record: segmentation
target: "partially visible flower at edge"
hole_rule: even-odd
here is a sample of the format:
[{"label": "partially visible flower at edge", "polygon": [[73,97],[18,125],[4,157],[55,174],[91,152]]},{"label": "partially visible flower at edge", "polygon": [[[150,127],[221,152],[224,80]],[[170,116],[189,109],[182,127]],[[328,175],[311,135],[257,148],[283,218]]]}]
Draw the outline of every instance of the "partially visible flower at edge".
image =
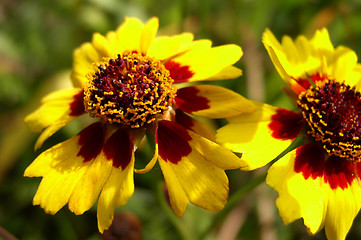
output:
[{"label": "partially visible flower at edge", "polygon": [[[125,205],[134,191],[133,172],[146,173],[158,162],[162,171],[169,191],[170,203],[176,215],[182,216],[189,202],[214,212],[224,208],[228,195],[228,179],[224,170],[245,167],[245,163],[230,151],[212,141],[216,138],[205,125],[190,115],[211,118],[221,118],[234,116],[242,112],[255,111],[254,105],[243,97],[225,88],[209,85],[190,86],[177,89],[176,85],[180,83],[208,80],[218,80],[235,78],[241,75],[241,70],[232,66],[242,55],[242,49],[235,45],[212,47],[209,40],[193,40],[193,34],[187,33],[171,36],[156,37],[158,26],[158,18],[153,18],[144,24],[138,18],[126,18],[124,23],[114,32],[108,32],[105,37],[95,32],[91,42],[85,43],[74,51],[72,79],[74,88],[60,90],[50,94],[43,99],[41,107],[29,115],[25,120],[30,129],[42,133],[38,139],[34,148],[38,149],[46,139],[74,119],[88,112],[95,122],[67,141],[58,144],[40,154],[26,170],[24,175],[31,177],[43,177],[33,201],[34,205],[40,205],[48,213],[54,214],[68,203],[69,209],[76,214],[81,214],[90,209],[98,199],[97,214],[99,231],[102,232],[109,227],[112,221],[115,207]],[[134,169],[134,153],[147,132],[155,136],[155,155],[143,169]]]},{"label": "partially visible flower at edge", "polygon": [[273,164],[268,171],[266,182],[279,193],[276,203],[285,225],[302,217],[310,235],[314,235],[324,227],[328,239],[345,239],[355,217],[359,211],[361,202],[360,174],[361,166],[361,118],[359,118],[361,110],[360,86],[361,82],[361,65],[357,63],[357,55],[348,48],[341,46],[334,48],[330,40],[328,31],[324,29],[317,31],[310,40],[301,35],[294,41],[288,36],[283,37],[281,44],[267,28],[263,35],[263,42],[275,67],[290,88],[284,89],[297,104],[299,110],[296,112],[277,107],[255,102],[258,109],[254,112],[227,119],[229,124],[219,129],[216,136],[217,141],[234,151],[243,153],[242,158],[249,165],[242,170],[252,170],[262,167],[274,159],[282,152],[299,136],[303,137],[302,145],[291,151]]}]

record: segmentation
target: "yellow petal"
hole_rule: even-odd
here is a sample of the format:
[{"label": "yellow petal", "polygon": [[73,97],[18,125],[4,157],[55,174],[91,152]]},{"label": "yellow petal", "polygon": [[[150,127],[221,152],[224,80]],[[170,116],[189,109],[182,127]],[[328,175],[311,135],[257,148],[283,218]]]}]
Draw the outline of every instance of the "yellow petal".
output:
[{"label": "yellow petal", "polygon": [[319,76],[341,82],[345,82],[351,86],[356,86],[360,79],[360,75],[357,65],[357,56],[352,50],[342,46],[338,46],[335,50],[332,44],[326,29],[316,31],[314,35],[310,40],[301,35],[294,40],[287,36],[282,37],[282,44],[280,44],[271,32],[267,29],[263,36],[263,42],[268,52],[275,67],[282,77],[291,87],[297,94],[305,90],[311,85],[307,79],[311,78],[313,80]]},{"label": "yellow petal", "polygon": [[[85,173],[90,170],[91,172],[91,164],[93,159],[97,159],[100,155],[101,150],[103,146],[105,127],[100,123],[94,123],[83,130],[75,136],[68,140],[58,144],[47,150],[38,156],[34,161],[25,171],[24,176],[33,177],[43,177],[33,201],[34,205],[40,205],[47,212],[54,214],[67,203],[76,186]],[[84,195],[83,198],[93,197]]]},{"label": "yellow petal", "polygon": [[302,126],[300,123],[300,116],[290,111],[264,104],[253,102],[258,108],[255,112],[242,114],[233,118],[228,118],[229,124],[219,129],[218,130],[216,136],[217,141],[229,149],[236,152],[242,153],[242,160],[246,161],[248,166],[241,169],[247,171],[259,168],[265,165],[271,161],[286,149],[297,136]]},{"label": "yellow petal", "polygon": [[177,177],[173,171],[172,167],[161,159],[160,158],[159,163],[160,165],[166,182],[168,191],[170,203],[174,212],[178,217],[183,216],[187,206],[190,201],[182,185],[180,180]]},{"label": "yellow petal", "polygon": [[328,202],[328,210],[325,222],[325,229],[326,235],[329,240],[341,240],[345,239],[348,232],[354,220],[360,209],[361,197],[361,190],[359,181],[355,179],[347,188],[343,189],[339,188],[335,189],[329,189]]},{"label": "yellow petal", "polygon": [[328,157],[327,161],[323,162],[325,166],[323,187],[328,190],[328,206],[325,224],[325,229],[327,238],[336,240],[345,239],[348,232],[354,220],[360,209],[361,199],[361,192],[359,174],[360,164],[351,162],[346,159],[333,155]]},{"label": "yellow petal", "polygon": [[238,77],[242,75],[242,70],[237,68],[237,67],[232,66],[228,66],[216,74],[206,79],[207,80],[218,80],[233,79]]},{"label": "yellow petal", "polygon": [[269,29],[265,29],[267,30],[263,33],[262,41],[276,69],[284,80],[287,82],[291,81],[289,74],[285,69],[284,65],[288,66],[287,62],[287,58],[283,52],[283,48],[273,34]]},{"label": "yellow petal", "polygon": [[292,85],[296,84],[293,79],[298,79],[300,78],[307,79],[307,76],[311,76],[319,73],[321,76],[324,72],[322,66],[322,58],[319,51],[308,39],[303,36],[299,36],[294,42],[289,36],[284,36],[282,39],[282,45],[280,44],[268,28],[263,35],[262,42],[263,40],[264,45],[267,50],[274,65],[277,70],[282,77],[288,84]]},{"label": "yellow petal", "polygon": [[323,74],[322,58],[320,54],[320,50],[315,46],[305,37],[301,35],[302,36],[297,37],[294,42],[290,37],[286,36],[282,38],[283,51],[286,55],[287,60],[283,61],[282,64],[289,76],[291,76],[296,79],[301,78],[307,78],[307,75],[311,76],[318,73],[321,75]]},{"label": "yellow petal", "polygon": [[45,128],[51,125],[55,122],[63,119],[64,118],[68,118],[71,113],[71,103],[76,101],[76,96],[82,89],[71,88],[73,89],[65,89],[54,92],[43,98],[41,107],[37,109],[37,110],[30,114],[25,118],[25,122],[32,131],[36,132],[40,132]]},{"label": "yellow petal", "polygon": [[34,150],[35,148],[35,150],[39,149],[46,140],[55,133],[70,122],[74,119],[76,118],[68,115],[65,115],[63,118],[55,122],[44,130],[38,138],[35,144]]},{"label": "yellow petal", "polygon": [[360,78],[352,79],[351,78],[355,77],[353,72],[355,67],[356,67],[357,61],[357,54],[348,48],[341,46],[336,48],[332,58],[330,58],[328,65],[329,67],[328,72],[330,76],[331,79],[335,79],[338,81],[342,82],[348,79],[347,83],[354,87],[355,81],[360,81]]},{"label": "yellow petal", "polygon": [[111,161],[107,160],[102,152],[95,160],[90,163],[83,175],[79,180],[74,189],[70,197],[69,202],[69,209],[76,214],[80,215],[91,208],[97,200],[101,190],[108,179],[110,175],[111,171],[113,167]]},{"label": "yellow petal", "polygon": [[110,44],[107,39],[107,38],[102,35],[98,33],[94,33],[92,39],[92,44],[94,48],[97,52],[97,55],[102,57],[103,58],[112,56],[112,52],[110,50]]},{"label": "yellow petal", "polygon": [[39,155],[29,167],[25,171],[24,176],[33,177],[43,176],[43,178],[38,189],[33,201],[33,205],[39,205],[48,213],[54,214],[64,206],[68,201],[70,196],[79,180],[88,168],[89,163],[84,163],[83,158],[77,155],[81,146],[78,145],[79,137],[78,135],[62,143],[58,144]]},{"label": "yellow petal", "polygon": [[177,95],[174,100],[175,105],[185,112],[190,113],[194,115],[209,118],[223,118],[235,116],[241,113],[254,111],[256,109],[253,103],[240,95],[232,91],[222,87],[210,85],[200,85],[196,86],[188,87],[177,90]]},{"label": "yellow petal", "polygon": [[323,178],[321,177],[314,178],[310,177],[306,180],[302,173],[295,172],[295,157],[297,150],[293,150],[270,167],[266,181],[268,184],[278,192],[279,196],[276,202],[280,214],[285,224],[288,224],[293,221],[300,218],[304,218],[304,223],[308,228],[309,234],[316,234],[324,225],[327,208],[327,189],[322,187]]},{"label": "yellow petal", "polygon": [[114,215],[114,211],[117,206],[121,206],[126,204],[128,200],[134,192],[134,182],[133,178],[134,166],[134,153],[130,163],[124,170],[121,168],[112,168],[112,170],[109,178],[106,182],[101,192],[98,202],[97,214],[98,222],[98,227],[101,234],[104,230],[108,229],[112,222]]},{"label": "yellow petal", "polygon": [[171,36],[162,36],[155,38],[151,45],[150,45],[148,50],[147,55],[155,58],[160,60],[167,59],[177,54],[183,50],[185,46],[189,45],[193,40],[193,35],[190,33],[184,33],[179,35]]},{"label": "yellow petal", "polygon": [[[73,52],[73,63],[72,82],[75,87],[83,87],[87,80],[86,76],[92,69],[93,64],[101,61],[105,57],[112,57],[117,54],[122,54],[125,50],[134,51],[141,51],[141,39],[144,25],[138,18],[125,18],[124,23],[118,27],[118,28],[115,32],[111,31],[105,37],[98,33],[94,33],[91,44],[88,42],[83,44]],[[149,35],[148,38],[148,43],[144,43],[145,48],[150,42],[150,36],[154,29],[150,24],[147,31],[143,34]],[[152,19],[150,23],[154,22]]]},{"label": "yellow petal", "polygon": [[120,53],[126,50],[132,51],[134,50],[140,52],[142,31],[143,31],[144,25],[139,19],[135,18],[131,18],[127,17],[124,22],[116,31],[118,42],[119,47],[118,48]]},{"label": "yellow petal", "polygon": [[277,201],[277,205],[281,216],[286,224],[298,218],[303,218],[310,234],[315,234],[325,225],[326,234],[328,239],[340,240],[345,238],[360,208],[361,201],[361,191],[358,176],[358,165],[335,155],[327,156],[322,146],[315,143],[309,143],[302,146],[284,156],[281,160],[277,161],[270,169],[266,180],[268,184],[276,190],[279,194]]},{"label": "yellow petal", "polygon": [[65,89],[54,92],[48,95],[42,99],[42,105],[37,110],[30,114],[25,118],[25,122],[29,127],[33,131],[39,132],[46,128],[44,132],[40,136],[37,141],[35,145],[35,149],[38,149],[42,145],[44,141],[64,126],[66,125],[74,119],[84,113],[83,99],[83,93],[82,89],[72,88],[74,89]]},{"label": "yellow petal", "polygon": [[311,40],[312,44],[315,45],[316,48],[321,49],[325,52],[329,52],[334,50],[332,49],[334,49],[329,36],[328,32],[326,28],[324,28],[320,30],[317,30]]},{"label": "yellow petal", "polygon": [[175,109],[175,121],[179,124],[186,128],[191,130],[204,137],[210,140],[215,142],[216,141],[214,132],[205,124],[199,120],[196,119],[189,116],[179,109]]},{"label": "yellow petal", "polygon": [[71,76],[72,82],[75,87],[82,88],[85,84],[87,80],[87,75],[92,69],[93,62],[94,63],[99,62],[101,61],[103,56],[99,55],[95,48],[94,47],[91,43],[87,42],[87,43],[82,44],[79,48],[75,49],[73,55],[73,63],[72,72]]},{"label": "yellow petal", "polygon": [[158,29],[159,23],[159,19],[154,17],[147,21],[147,22],[144,26],[141,37],[140,48],[142,54],[146,55],[150,45],[151,45],[154,40],[155,37]]},{"label": "yellow petal", "polygon": [[[181,55],[172,58],[171,63],[173,62],[178,64],[182,67],[188,67],[190,73],[192,73],[190,77],[186,81],[195,81],[206,80],[214,75],[216,75],[222,70],[229,66],[233,65],[235,63],[239,60],[243,53],[241,48],[236,45],[224,45],[219,47],[207,48],[193,48]],[[172,69],[166,68],[169,69],[172,77]]]},{"label": "yellow petal", "polygon": [[222,209],[226,203],[228,196],[228,179],[223,170],[208,162],[205,157],[199,154],[193,154],[191,153],[176,164],[164,161],[161,157],[159,161],[169,192],[170,202],[173,209],[177,216],[183,216],[187,203],[191,202],[193,204],[205,209],[212,211],[217,211]]},{"label": "yellow petal", "polygon": [[349,75],[347,79],[345,79],[346,83],[347,84],[355,87],[357,91],[360,91],[361,87],[361,64],[356,64],[356,65],[353,70],[351,74]]},{"label": "yellow petal", "polygon": [[220,145],[201,136],[191,131],[187,131],[192,139],[189,143],[192,148],[192,153],[195,155],[200,154],[207,162],[211,163],[224,170],[242,168],[246,167],[247,165],[243,160],[239,158],[233,153],[229,150]]},{"label": "yellow petal", "polygon": [[108,229],[112,222],[114,214],[114,208],[125,204],[134,192],[134,182],[133,178],[134,166],[134,147],[133,142],[129,133],[127,130],[121,128],[112,134],[105,144],[103,150],[106,157],[113,165],[109,178],[106,182],[99,197],[97,214],[98,218],[98,227],[101,234],[104,230]]},{"label": "yellow petal", "polygon": [[215,211],[222,209],[227,201],[228,193],[228,180],[227,176],[222,168],[237,168],[241,166],[242,162],[232,153],[213,142],[202,137],[191,131],[185,129],[176,123],[164,120],[159,122],[156,134],[156,141],[159,151],[159,163],[163,173],[168,188],[171,205],[177,215],[182,216],[189,202],[200,207],[208,210]]}]

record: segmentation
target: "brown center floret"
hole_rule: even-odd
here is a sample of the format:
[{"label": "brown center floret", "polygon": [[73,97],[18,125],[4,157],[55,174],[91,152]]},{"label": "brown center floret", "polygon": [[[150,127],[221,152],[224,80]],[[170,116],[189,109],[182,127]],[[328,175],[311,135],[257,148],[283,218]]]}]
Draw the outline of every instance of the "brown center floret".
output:
[{"label": "brown center floret", "polygon": [[306,91],[300,94],[298,100],[298,105],[302,112],[304,118],[311,129],[307,132],[315,138],[315,140],[322,143],[323,147],[330,155],[334,155],[345,158],[350,161],[358,163],[361,159],[361,119],[360,115],[361,111],[361,102],[360,93],[348,85],[331,80],[317,82],[316,85],[311,87]]},{"label": "brown center floret", "polygon": [[84,102],[86,111],[93,117],[99,117],[111,123],[117,123],[134,128],[141,127],[154,121],[156,117],[165,113],[168,109],[176,93],[176,89],[172,86],[173,80],[169,75],[169,71],[164,66],[161,62],[150,57],[134,52],[126,52],[114,59],[110,59],[106,60],[102,63],[97,64],[96,71],[88,75],[89,80],[85,87],[85,93]]}]

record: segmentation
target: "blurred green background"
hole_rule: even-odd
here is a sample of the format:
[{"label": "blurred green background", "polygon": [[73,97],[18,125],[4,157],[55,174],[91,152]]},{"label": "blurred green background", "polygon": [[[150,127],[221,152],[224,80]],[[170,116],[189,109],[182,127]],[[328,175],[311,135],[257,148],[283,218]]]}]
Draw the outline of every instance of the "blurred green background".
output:
[{"label": "blurred green background", "polygon": [[[65,207],[54,216],[45,214],[38,206],[32,206],[32,200],[41,178],[24,178],[23,173],[26,167],[45,149],[74,135],[83,125],[81,119],[72,123],[49,139],[40,150],[34,152],[33,147],[38,135],[30,132],[23,123],[24,116],[39,106],[40,98],[50,91],[70,85],[69,77],[73,50],[82,43],[91,40],[92,33],[99,32],[103,34],[116,28],[126,16],[135,16],[144,21],[153,16],[160,17],[159,35],[169,35],[187,31],[194,33],[196,39],[209,38],[216,45],[234,43],[243,47],[244,55],[237,64],[245,73],[238,79],[217,83],[240,93],[249,98],[292,109],[295,108],[281,90],[284,85],[261,43],[262,32],[269,27],[279,40],[285,33],[295,38],[299,33],[311,37],[316,28],[327,27],[334,45],[347,45],[361,57],[361,1],[281,0],[277,1],[265,0],[171,0],[118,0],[1,0],[0,5],[0,225],[20,239],[102,239],[98,233],[95,207],[81,216],[76,216]],[[162,176],[158,165],[146,175],[135,175],[136,192],[127,205],[117,210],[131,212],[141,223],[142,239],[196,239],[253,239],[267,240],[310,239],[301,220],[284,227],[275,206],[276,193],[264,184],[249,193],[230,209],[221,214],[211,213],[189,205],[184,218],[175,219],[162,197]],[[228,171],[230,182],[230,195],[244,187],[256,177],[264,173],[266,168],[252,172]],[[143,167],[152,155],[152,148],[145,145],[143,151],[137,154],[137,164]],[[347,239],[361,239],[361,218],[357,217]],[[312,239],[325,239],[324,233],[320,232]],[[221,220],[211,226],[215,216]],[[218,126],[225,121],[217,121]]]}]

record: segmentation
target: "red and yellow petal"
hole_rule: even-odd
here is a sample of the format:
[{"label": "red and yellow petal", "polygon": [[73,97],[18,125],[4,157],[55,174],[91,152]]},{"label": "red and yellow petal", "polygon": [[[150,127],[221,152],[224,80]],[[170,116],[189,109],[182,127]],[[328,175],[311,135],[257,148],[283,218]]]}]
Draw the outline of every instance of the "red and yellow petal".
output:
[{"label": "red and yellow petal", "polygon": [[328,157],[327,161],[322,163],[325,165],[324,177],[324,181],[323,183],[328,190],[328,206],[325,224],[325,229],[328,239],[333,239],[337,240],[341,239],[345,239],[354,219],[360,210],[361,200],[361,189],[359,179],[361,171],[361,164],[349,162],[347,159],[340,158],[333,155],[333,156]]},{"label": "red and yellow petal", "polygon": [[355,217],[360,209],[361,197],[361,191],[358,178],[360,169],[359,164],[349,162],[345,159],[333,156],[327,158],[322,147],[317,144],[310,143],[302,146],[290,152],[272,166],[269,170],[266,182],[279,193],[279,197],[276,203],[283,221],[287,224],[299,218],[303,218],[305,224],[308,229],[308,232],[312,235],[318,232],[325,226],[327,238],[336,240],[345,239]]},{"label": "red and yellow petal", "polygon": [[82,177],[90,168],[92,160],[97,159],[100,155],[104,139],[104,129],[101,123],[95,123],[86,128],[77,135],[66,141],[58,144],[39,155],[34,161],[25,171],[24,176],[33,177],[43,177],[33,201],[34,205],[40,205],[48,213],[54,214],[67,203],[76,186]]},{"label": "red and yellow petal", "polygon": [[[175,79],[175,83],[197,81],[206,80],[219,73],[223,70],[237,62],[243,54],[242,49],[236,45],[224,45],[220,46],[211,48],[204,48],[200,47],[196,48],[192,48],[188,51],[173,58],[165,65],[170,72],[171,77]],[[179,79],[175,76],[178,74],[182,74],[188,76]]]},{"label": "red and yellow petal", "polygon": [[98,205],[98,216],[99,230],[102,232],[110,226],[113,216],[115,207],[125,204],[134,191],[133,173],[134,165],[134,145],[129,133],[123,129],[116,130],[105,142],[106,132],[105,124],[98,122],[89,126],[72,138],[49,149],[40,155],[34,161],[26,170],[24,175],[31,177],[39,176],[43,177],[42,181],[34,198],[34,205],[40,205],[48,213],[54,214],[58,211],[67,203],[69,203],[69,209],[77,214],[81,214],[88,210],[96,201],[100,193]]},{"label": "red and yellow petal", "polygon": [[81,99],[82,89],[73,88],[69,89],[65,89],[56,91],[51,93],[42,99],[41,103],[41,107],[32,113],[28,115],[25,119],[25,123],[27,124],[31,131],[37,132],[41,131],[52,124],[56,121],[63,118],[65,116],[78,116],[84,112],[84,110],[80,111],[74,110],[74,114],[72,108],[76,109],[75,105],[77,106],[82,104]]},{"label": "red and yellow petal", "polygon": [[176,122],[184,127],[184,128],[189,129],[206,138],[212,141],[215,141],[215,135],[213,132],[207,125],[200,121],[186,114],[181,110],[176,108],[175,113],[175,122]]},{"label": "red and yellow petal", "polygon": [[134,144],[128,131],[123,129],[119,129],[108,139],[104,146],[104,153],[107,159],[112,162],[112,167],[109,178],[107,180],[101,192],[98,203],[97,215],[98,217],[98,227],[101,234],[105,230],[109,228],[113,220],[115,207],[125,205],[134,192],[134,182],[133,178],[134,170]]},{"label": "red and yellow petal", "polygon": [[[288,224],[299,218],[303,218],[304,223],[307,227],[310,234],[315,234],[323,228],[325,220],[327,208],[327,190],[322,185],[323,180],[321,176],[314,175],[305,179],[301,171],[299,174],[295,170],[295,159],[297,150],[293,150],[275,163],[269,169],[266,181],[268,185],[275,189],[278,192],[279,196],[276,202],[280,214],[285,224]],[[323,159],[317,153],[313,159]]]},{"label": "red and yellow petal", "polygon": [[159,151],[159,162],[168,188],[171,205],[176,215],[182,216],[188,203],[192,203],[207,210],[216,211],[222,209],[227,201],[228,193],[228,178],[223,169],[232,169],[241,167],[243,162],[231,152],[223,148],[217,144],[200,136],[193,132],[185,129],[176,123],[164,120],[159,122],[156,134],[156,141]]},{"label": "red and yellow petal", "polygon": [[255,102],[253,102],[257,107],[257,111],[250,113],[245,113],[235,117],[227,119],[230,122],[225,126],[217,130],[216,141],[232,151],[242,153],[242,160],[247,161],[247,167],[241,169],[247,171],[259,168],[267,164],[285,150],[298,135],[302,127],[302,116],[286,109],[274,107],[269,105]]},{"label": "red and yellow petal", "polygon": [[254,111],[256,109],[253,103],[240,95],[232,91],[222,87],[210,85],[197,85],[199,86],[194,86],[182,88],[177,91],[177,95],[174,99],[174,104],[183,111],[198,116],[209,118],[223,118],[235,116],[241,113],[250,112]]},{"label": "red and yellow petal", "polygon": [[25,122],[32,131],[39,132],[46,128],[46,130],[42,133],[37,142],[35,148],[39,148],[45,140],[61,128],[85,112],[83,104],[83,89],[74,88],[72,89],[65,89],[54,92],[48,95],[42,99],[42,105],[37,110],[30,114],[25,118]]}]

